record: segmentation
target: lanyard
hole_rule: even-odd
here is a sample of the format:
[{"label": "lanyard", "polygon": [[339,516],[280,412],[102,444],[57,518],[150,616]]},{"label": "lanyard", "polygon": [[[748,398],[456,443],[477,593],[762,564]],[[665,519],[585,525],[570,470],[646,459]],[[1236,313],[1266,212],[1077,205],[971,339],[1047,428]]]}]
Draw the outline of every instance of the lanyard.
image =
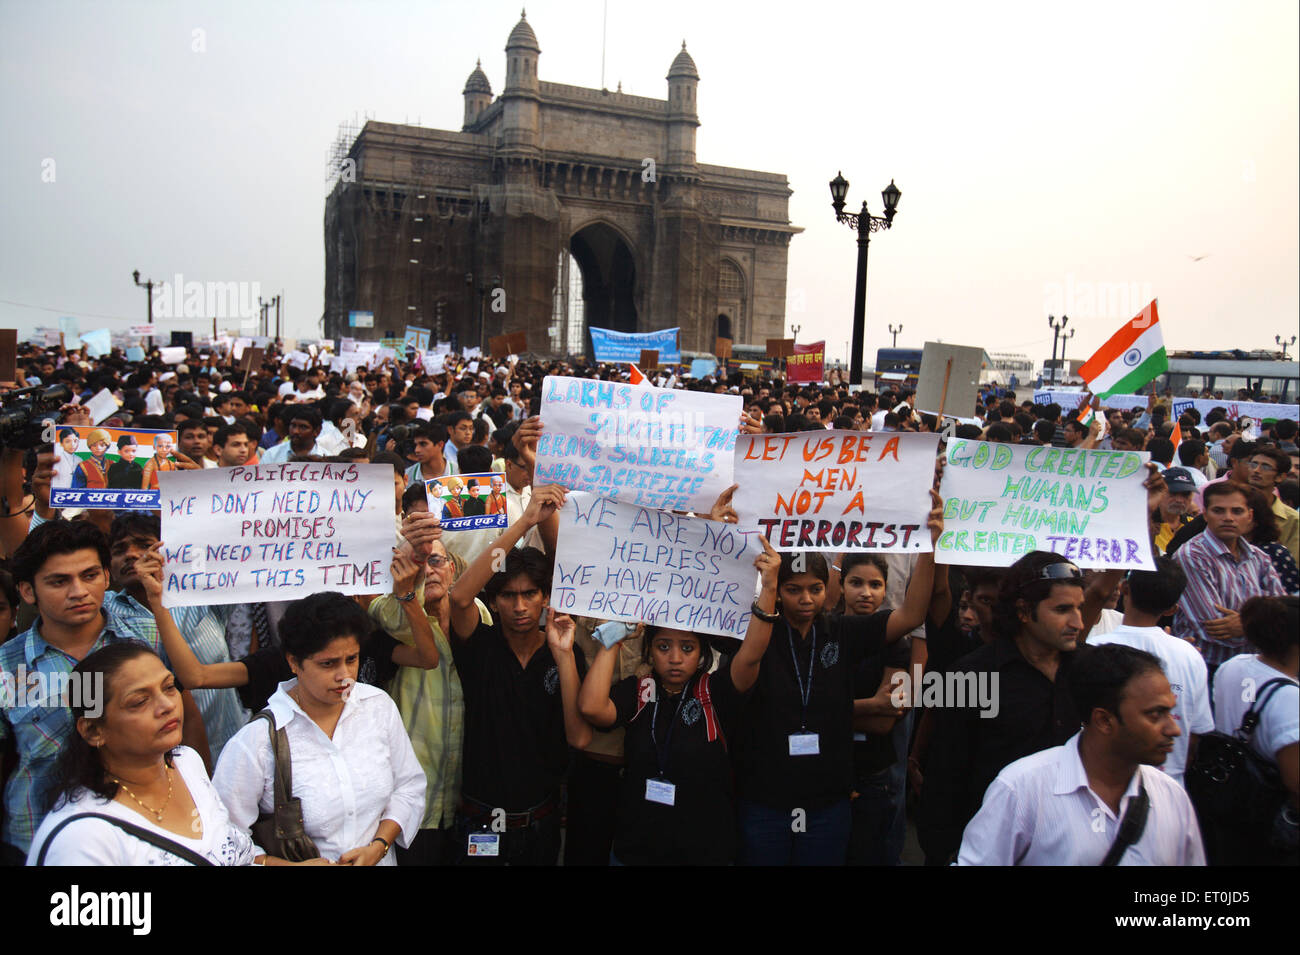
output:
[{"label": "lanyard", "polygon": [[679,719],[682,708],[692,684],[693,678],[684,685],[673,717],[668,728],[663,748],[659,746],[656,735],[657,716],[662,688],[662,684],[657,684],[654,706],[651,717],[650,732],[652,743],[655,749],[660,779],[666,779],[666,765],[671,746],[671,739],[674,728]]},{"label": "lanyard", "polygon": [[801,699],[801,730],[806,730],[806,723],[807,711],[811,690],[816,657],[816,639],[815,622],[812,628],[811,639],[811,646],[808,675],[806,683],[801,673],[794,642],[792,629],[787,620],[787,630],[796,680],[799,686]]}]

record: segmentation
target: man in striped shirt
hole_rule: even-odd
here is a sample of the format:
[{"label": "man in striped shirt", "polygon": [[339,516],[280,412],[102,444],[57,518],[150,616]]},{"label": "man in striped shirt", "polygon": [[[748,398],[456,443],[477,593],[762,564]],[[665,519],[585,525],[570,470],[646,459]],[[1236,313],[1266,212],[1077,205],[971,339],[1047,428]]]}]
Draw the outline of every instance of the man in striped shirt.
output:
[{"label": "man in striped shirt", "polygon": [[1187,576],[1188,582],[1175,614],[1174,635],[1191,640],[1204,655],[1211,685],[1216,668],[1231,657],[1244,651],[1246,644],[1237,610],[1249,598],[1255,596],[1280,596],[1286,593],[1268,555],[1245,539],[1254,525],[1246,488],[1230,480],[1207,485],[1203,490],[1206,529],[1178,550],[1173,557]]}]

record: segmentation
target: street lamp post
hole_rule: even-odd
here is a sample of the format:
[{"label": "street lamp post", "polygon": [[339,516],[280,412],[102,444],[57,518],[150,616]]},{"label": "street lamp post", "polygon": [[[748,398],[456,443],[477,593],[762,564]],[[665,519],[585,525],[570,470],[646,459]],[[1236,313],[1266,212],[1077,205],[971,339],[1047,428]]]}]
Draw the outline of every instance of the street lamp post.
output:
[{"label": "street lamp post", "polygon": [[1057,368],[1056,362],[1057,348],[1060,335],[1068,323],[1068,316],[1063,315],[1059,325],[1056,321],[1054,316],[1049,315],[1049,325],[1052,329],[1054,334],[1053,341],[1053,348],[1051,366],[1051,384],[1056,384],[1057,376],[1056,372]]},{"label": "street lamp post", "polygon": [[[147,323],[151,328],[153,324],[152,315],[152,307],[153,289],[156,283],[151,279],[141,282],[139,269],[132,272],[134,284],[139,287],[145,288],[147,295]],[[147,337],[147,348],[150,352],[153,347],[153,335]]]},{"label": "street lamp post", "polygon": [[856,274],[852,348],[850,359],[850,386],[860,386],[862,382],[862,355],[865,331],[865,303],[869,234],[890,228],[902,193],[892,181],[881,193],[886,213],[882,217],[870,216],[865,199],[858,214],[843,212],[849,184],[838,172],[836,177],[829,183],[836,220],[858,231],[858,254]]},{"label": "street lamp post", "polygon": [[897,337],[903,330],[903,326],[901,322],[897,329],[894,328],[891,322],[888,326],[889,331],[892,336],[892,347],[896,347],[897,341]]},{"label": "street lamp post", "polygon": [[1068,340],[1072,338],[1077,330],[1076,328],[1071,328],[1068,333],[1061,333],[1061,349],[1060,364],[1063,375],[1068,375],[1068,366],[1066,363],[1066,347]]},{"label": "street lamp post", "polygon": [[1282,359],[1287,360],[1287,348],[1296,344],[1297,340],[1297,335],[1291,335],[1289,342],[1284,340],[1281,336],[1275,336],[1276,343],[1282,347]]}]

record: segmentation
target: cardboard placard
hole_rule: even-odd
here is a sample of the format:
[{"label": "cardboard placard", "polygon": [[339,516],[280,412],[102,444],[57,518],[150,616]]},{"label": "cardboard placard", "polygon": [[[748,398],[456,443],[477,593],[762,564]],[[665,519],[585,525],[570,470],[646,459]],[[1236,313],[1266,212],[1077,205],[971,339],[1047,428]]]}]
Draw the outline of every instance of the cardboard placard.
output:
[{"label": "cardboard placard", "polygon": [[512,353],[510,349],[509,335],[499,335],[489,338],[488,344],[490,355],[493,359],[503,359]]},{"label": "cardboard placard", "polygon": [[244,603],[253,600],[292,600],[325,590],[349,595],[385,593],[393,586],[390,572],[393,538],[393,470],[386,465],[297,462],[284,464],[167,472],[159,477],[163,549],[165,558],[163,604],[168,607]]},{"label": "cardboard placard", "polygon": [[509,341],[509,345],[510,349],[509,354],[521,355],[527,351],[527,334],[525,331],[511,332],[506,336]]},{"label": "cardboard placard", "polygon": [[535,479],[537,485],[552,483],[649,508],[686,509],[706,514],[720,493],[731,484],[738,422],[742,409],[741,396],[661,389],[550,375],[543,380],[541,414],[545,426],[537,448]]},{"label": "cardboard placard", "polygon": [[264,354],[264,349],[252,346],[244,347],[240,366],[240,370],[247,375],[255,370],[260,372]]},{"label": "cardboard placard", "polygon": [[730,359],[732,352],[732,339],[718,337],[715,341],[715,348],[714,355],[720,359]]},{"label": "cardboard placard", "polygon": [[766,344],[767,356],[771,358],[784,358],[792,355],[795,343],[794,338],[779,338],[777,339],[766,339]]},{"label": "cardboard placard", "polygon": [[935,548],[936,562],[983,566],[1009,566],[1025,554],[1038,549],[1061,554],[1082,568],[1154,570],[1147,525],[1146,452],[1069,449],[1003,444],[953,438],[946,445],[947,462],[939,492],[944,501],[944,531]]},{"label": "cardboard placard", "polygon": [[644,371],[648,369],[653,369],[658,367],[659,361],[659,353],[657,349],[642,349],[640,358],[639,367]]},{"label": "cardboard placard", "polygon": [[0,383],[16,382],[17,340],[17,329],[0,329]]},{"label": "cardboard placard", "polygon": [[938,435],[922,433],[873,433],[822,430],[778,435],[742,435],[736,442],[734,481],[745,490],[734,498],[740,527],[760,529],[777,551],[825,551],[926,552],[932,549],[927,525]]},{"label": "cardboard placard", "polygon": [[[980,388],[979,382],[983,352],[983,348],[935,342],[925,342],[914,405],[916,410],[929,413],[970,414],[978,397]],[[950,358],[952,362],[950,373],[947,366]]]},{"label": "cardboard placard", "polygon": [[596,616],[602,619],[641,622],[740,639],[746,636],[756,585],[754,559],[761,550],[756,530],[694,517],[687,517],[601,498],[582,492],[571,492],[559,514],[560,523],[552,584],[551,607],[561,612]]}]

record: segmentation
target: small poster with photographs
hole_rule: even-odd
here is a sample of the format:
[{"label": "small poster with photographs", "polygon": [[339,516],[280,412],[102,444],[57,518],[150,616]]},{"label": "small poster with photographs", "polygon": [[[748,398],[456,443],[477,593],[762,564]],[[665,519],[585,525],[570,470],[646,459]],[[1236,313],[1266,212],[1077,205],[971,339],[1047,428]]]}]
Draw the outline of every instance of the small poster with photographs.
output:
[{"label": "small poster with photographs", "polygon": [[469,474],[456,474],[425,481],[429,512],[439,515],[444,531],[452,531],[479,529],[505,529],[508,523],[504,472],[484,472]]},{"label": "small poster with photographs", "polygon": [[51,507],[60,508],[159,510],[158,472],[179,470],[175,457],[176,431],[165,431],[65,425],[57,428],[54,449],[56,456],[55,472],[51,487]]}]

